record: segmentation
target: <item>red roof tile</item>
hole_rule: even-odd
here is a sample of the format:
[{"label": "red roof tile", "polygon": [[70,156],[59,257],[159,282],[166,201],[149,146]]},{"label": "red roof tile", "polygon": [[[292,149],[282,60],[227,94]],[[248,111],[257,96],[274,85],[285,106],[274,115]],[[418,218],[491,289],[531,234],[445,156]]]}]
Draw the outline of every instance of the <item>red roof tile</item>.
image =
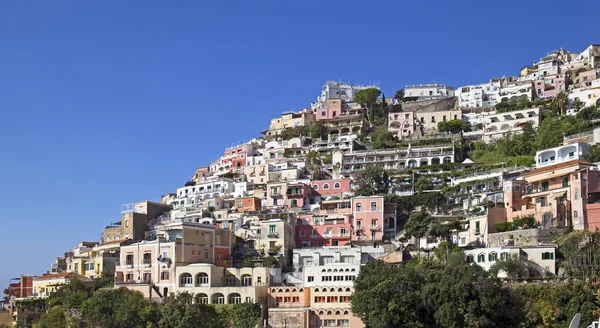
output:
[{"label": "red roof tile", "polygon": [[535,169],[528,172],[524,173],[524,176],[530,176],[539,173],[547,171],[549,171],[569,166],[576,164],[590,166],[594,165],[593,164],[589,162],[580,160],[570,160],[572,161],[568,161],[544,167]]}]

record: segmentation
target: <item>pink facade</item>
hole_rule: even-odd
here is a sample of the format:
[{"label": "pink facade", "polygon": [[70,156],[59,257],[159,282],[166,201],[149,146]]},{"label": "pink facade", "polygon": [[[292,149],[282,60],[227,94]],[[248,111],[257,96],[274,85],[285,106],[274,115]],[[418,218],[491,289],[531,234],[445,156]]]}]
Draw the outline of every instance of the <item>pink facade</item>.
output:
[{"label": "pink facade", "polygon": [[312,186],[313,191],[313,195],[318,196],[330,196],[339,195],[343,193],[351,192],[351,180],[347,178],[342,179],[320,180],[310,182]]},{"label": "pink facade", "polygon": [[534,81],[534,92],[537,98],[542,99],[550,99],[560,92],[564,92],[566,87],[565,76],[564,74],[556,74],[552,75],[548,75]]},{"label": "pink facade", "polygon": [[246,165],[247,158],[252,154],[254,150],[254,146],[250,143],[249,144],[245,144],[235,147],[226,149],[223,156],[213,163],[212,163],[210,167],[210,171],[217,174],[231,172],[234,170],[239,170],[243,169]]},{"label": "pink facade", "polygon": [[384,216],[384,200],[382,196],[372,196],[368,197],[356,197],[352,199],[353,223],[353,228],[352,241],[381,241],[383,238]]},{"label": "pink facade", "polygon": [[347,199],[345,200],[339,200],[323,201],[318,212],[310,214],[304,214],[299,217],[296,227],[296,244],[298,247],[303,246],[342,246],[350,243],[352,232],[352,214],[351,201]]},{"label": "pink facade", "polygon": [[315,116],[318,121],[325,120],[329,120],[350,117],[354,117],[359,116],[358,110],[349,108],[339,99],[329,99],[327,102],[327,108],[322,109],[318,109]]},{"label": "pink facade", "polygon": [[288,184],[286,191],[286,197],[285,201],[287,206],[291,208],[301,208],[309,204],[309,199],[311,196],[311,188],[307,185],[303,183],[298,183],[294,184]]}]

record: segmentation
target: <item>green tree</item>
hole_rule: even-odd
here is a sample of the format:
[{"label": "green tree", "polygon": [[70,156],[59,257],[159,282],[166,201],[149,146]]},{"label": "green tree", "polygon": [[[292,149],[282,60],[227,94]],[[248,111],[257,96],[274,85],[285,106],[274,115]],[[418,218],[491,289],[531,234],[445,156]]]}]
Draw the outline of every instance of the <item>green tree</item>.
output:
[{"label": "green tree", "polygon": [[369,134],[371,141],[371,146],[373,149],[377,149],[390,148],[395,146],[398,141],[396,137],[388,130],[386,126],[381,125],[375,127]]},{"label": "green tree", "polygon": [[123,288],[117,289],[99,289],[88,299],[83,303],[81,311],[83,320],[86,327],[142,328],[157,327],[158,317],[158,312],[156,307],[140,293],[135,291],[131,291]]},{"label": "green tree", "polygon": [[254,261],[252,257],[250,256],[246,256],[248,257],[245,257],[242,263],[242,267],[254,268]]},{"label": "green tree", "polygon": [[515,256],[508,256],[507,258],[498,260],[494,263],[490,269],[490,274],[494,276],[498,276],[502,271],[509,278],[514,279],[521,278],[525,278],[538,277],[542,275],[543,269],[536,264],[521,257]]},{"label": "green tree", "polygon": [[410,215],[404,227],[405,231],[405,236],[408,238],[413,238],[413,237],[417,239],[417,246],[419,250],[419,256],[420,254],[420,239],[425,236],[427,232],[432,221],[431,217],[429,215],[426,211],[422,210],[421,211],[413,213]]},{"label": "green tree", "polygon": [[66,315],[65,311],[62,307],[58,306],[50,309],[44,314],[41,317],[38,323],[33,325],[34,328],[51,328],[68,327],[67,321],[65,315]]},{"label": "green tree", "polygon": [[572,103],[572,107],[576,108],[578,111],[585,107],[585,103],[580,100],[578,99],[580,98],[576,98]]},{"label": "green tree", "polygon": [[75,278],[61,288],[55,292],[51,293],[48,299],[48,306],[51,308],[57,306],[61,306],[66,309],[80,309],[84,301],[85,301],[89,298],[89,294],[81,280]]},{"label": "green tree", "polygon": [[99,280],[100,280],[100,286],[105,287],[113,287],[114,285],[114,272],[111,270],[105,268],[103,271],[102,275]]},{"label": "green tree", "polygon": [[395,92],[394,99],[396,99],[398,103],[401,103],[403,101],[405,93],[404,89],[400,89]]},{"label": "green tree", "polygon": [[260,304],[252,303],[242,303],[233,305],[231,311],[231,319],[233,323],[232,328],[255,328],[260,321],[261,313],[261,308]]},{"label": "green tree", "polygon": [[265,256],[267,257],[263,257],[262,262],[263,266],[269,268],[274,268],[279,266],[280,264],[280,262],[276,257],[272,256]]},{"label": "green tree", "polygon": [[559,92],[559,93],[555,95],[550,104],[550,108],[560,115],[564,115],[569,104],[568,95],[564,92]]},{"label": "green tree", "polygon": [[381,94],[380,90],[376,88],[369,88],[360,90],[356,93],[354,97],[354,101],[359,104],[365,109],[366,118],[369,119],[370,124],[372,125],[374,116],[373,117],[373,112],[378,98]]},{"label": "green tree", "polygon": [[464,131],[467,132],[471,130],[469,123],[461,120],[452,120],[448,121],[442,121],[438,122],[437,127],[438,131],[443,133],[448,132],[454,134],[456,134]]},{"label": "green tree", "polygon": [[600,144],[595,144],[591,146],[589,153],[584,156],[584,159],[589,162],[593,163],[600,162]]},{"label": "green tree", "polygon": [[356,194],[362,196],[370,196],[378,194],[383,194],[387,193],[388,188],[389,178],[387,173],[381,165],[375,165],[371,164],[366,166],[364,170],[359,173],[356,178],[356,184],[359,186],[356,190]]},{"label": "green tree", "polygon": [[414,185],[414,188],[415,192],[420,193],[427,190],[433,190],[434,188],[433,183],[431,178],[427,176],[419,176]]}]

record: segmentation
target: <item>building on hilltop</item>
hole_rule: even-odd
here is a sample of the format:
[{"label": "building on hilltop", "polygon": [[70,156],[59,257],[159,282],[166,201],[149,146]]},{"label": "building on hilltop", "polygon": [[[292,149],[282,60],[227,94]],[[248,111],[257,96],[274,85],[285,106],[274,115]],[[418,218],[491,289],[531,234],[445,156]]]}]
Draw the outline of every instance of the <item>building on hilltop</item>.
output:
[{"label": "building on hilltop", "polygon": [[433,99],[454,97],[454,88],[443,84],[424,84],[419,85],[406,85],[404,91],[404,98],[417,98],[417,100],[429,100]]},{"label": "building on hilltop", "polygon": [[284,112],[280,117],[272,118],[269,127],[269,129],[261,132],[264,136],[265,139],[275,139],[279,137],[282,131],[286,129],[310,125],[316,121],[315,116],[312,110],[308,109],[304,109],[296,113],[294,112]]},{"label": "building on hilltop", "polygon": [[493,106],[500,102],[501,99],[500,94],[500,90],[501,86],[499,81],[495,81],[493,82],[473,85],[469,85],[457,88],[455,93],[459,103],[459,107],[464,108],[472,108]]},{"label": "building on hilltop", "polygon": [[349,83],[332,81],[327,81],[322,88],[322,92],[315,102],[311,104],[311,110],[315,113],[319,110],[324,108],[328,108],[328,99],[339,99],[343,102],[347,103],[354,102],[354,96],[358,91],[370,88],[374,88],[379,89],[379,86],[375,85],[366,86],[364,85],[354,85]]},{"label": "building on hilltop", "polygon": [[[512,257],[525,259],[534,263],[539,267],[539,271],[547,274],[554,275],[557,273],[555,264],[557,245],[524,245],[519,247],[509,246],[469,249],[471,250],[464,250],[465,258],[468,263],[477,264],[488,272],[497,261],[505,260]],[[500,272],[498,277],[506,277],[506,272]]]},{"label": "building on hilltop", "polygon": [[140,202],[121,205],[121,221],[105,228],[100,244],[103,244],[112,241],[125,239],[140,240],[144,239],[144,235],[147,223],[156,218],[165,212],[171,209],[170,205],[147,201]]},{"label": "building on hilltop", "polygon": [[483,141],[489,142],[502,137],[509,133],[513,134],[522,132],[524,124],[529,123],[534,129],[539,126],[541,119],[540,108],[531,108],[487,115],[483,117],[484,126],[483,137]]}]

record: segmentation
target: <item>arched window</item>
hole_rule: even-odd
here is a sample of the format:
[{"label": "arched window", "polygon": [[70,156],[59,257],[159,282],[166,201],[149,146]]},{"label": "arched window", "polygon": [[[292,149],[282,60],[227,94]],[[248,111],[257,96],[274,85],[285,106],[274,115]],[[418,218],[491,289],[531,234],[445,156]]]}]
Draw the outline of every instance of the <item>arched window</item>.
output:
[{"label": "arched window", "polygon": [[334,185],[334,189],[340,189],[341,188],[341,184],[338,182],[337,181]]},{"label": "arched window", "polygon": [[292,293],[296,293],[298,291],[294,288],[292,288]]},{"label": "arched window", "polygon": [[467,256],[467,263],[473,263],[474,261],[474,256],[475,255],[471,254]]},{"label": "arched window", "polygon": [[335,273],[339,271],[337,269],[333,269],[334,274]]},{"label": "arched window", "polygon": [[342,314],[347,315],[350,313],[348,311],[343,311],[345,312]]},{"label": "arched window", "polygon": [[203,293],[202,293],[195,295],[195,302],[198,304],[208,304],[209,302],[208,295]]},{"label": "arched window", "polygon": [[352,270],[351,268],[351,272],[354,272],[357,271],[353,268]]},{"label": "arched window", "polygon": [[301,288],[300,287],[299,292],[304,292],[304,290],[305,289]]},{"label": "arched window", "polygon": [[346,288],[346,292],[351,292],[351,289],[350,288]]},{"label": "arched window", "polygon": [[323,315],[325,313],[323,311],[319,311],[319,315]]},{"label": "arched window", "polygon": [[323,185],[323,190],[328,190],[330,186],[328,185],[330,184],[326,183],[324,184]]},{"label": "arched window", "polygon": [[290,291],[289,287],[288,289],[285,289],[286,294],[287,293],[291,292]]},{"label": "arched window", "polygon": [[245,274],[241,276],[242,287],[243,286],[252,286],[252,276],[247,274]]},{"label": "arched window", "polygon": [[328,311],[327,314],[328,315],[332,315],[332,311]]},{"label": "arched window", "polygon": [[330,288],[330,292],[335,292],[335,288]]},{"label": "arched window", "polygon": [[322,273],[325,273],[326,271],[326,269],[324,269],[323,268]]},{"label": "arched window", "polygon": [[241,295],[237,293],[231,293],[233,294],[229,294],[228,299],[228,304],[240,304],[241,302]]},{"label": "arched window", "polygon": [[216,293],[212,295],[212,304],[225,304],[225,299],[223,294],[219,293]]},{"label": "arched window", "polygon": [[197,287],[205,285],[208,285],[209,281],[208,280],[209,278],[207,274],[202,272],[196,275],[196,285]]},{"label": "arched window", "polygon": [[283,289],[279,289],[278,291],[279,293],[283,293]]},{"label": "arched window", "polygon": [[315,288],[314,292],[315,290],[315,292],[319,292],[319,288]]},{"label": "arched window", "polygon": [[191,274],[187,273],[183,273],[180,277],[180,287],[192,287],[193,283],[193,278]]},{"label": "arched window", "polygon": [[319,186],[316,184],[314,184],[313,187],[314,190],[319,190]]},{"label": "arched window", "polygon": [[478,255],[477,259],[478,263],[486,262],[485,261],[485,255],[486,254],[482,253]]},{"label": "arched window", "polygon": [[491,252],[488,256],[488,260],[489,262],[493,262],[497,261],[497,253],[495,252]]},{"label": "arched window", "polygon": [[341,313],[339,310],[335,312],[335,315],[340,315]]},{"label": "arched window", "polygon": [[342,288],[338,288],[338,292],[343,292],[343,289]]}]

